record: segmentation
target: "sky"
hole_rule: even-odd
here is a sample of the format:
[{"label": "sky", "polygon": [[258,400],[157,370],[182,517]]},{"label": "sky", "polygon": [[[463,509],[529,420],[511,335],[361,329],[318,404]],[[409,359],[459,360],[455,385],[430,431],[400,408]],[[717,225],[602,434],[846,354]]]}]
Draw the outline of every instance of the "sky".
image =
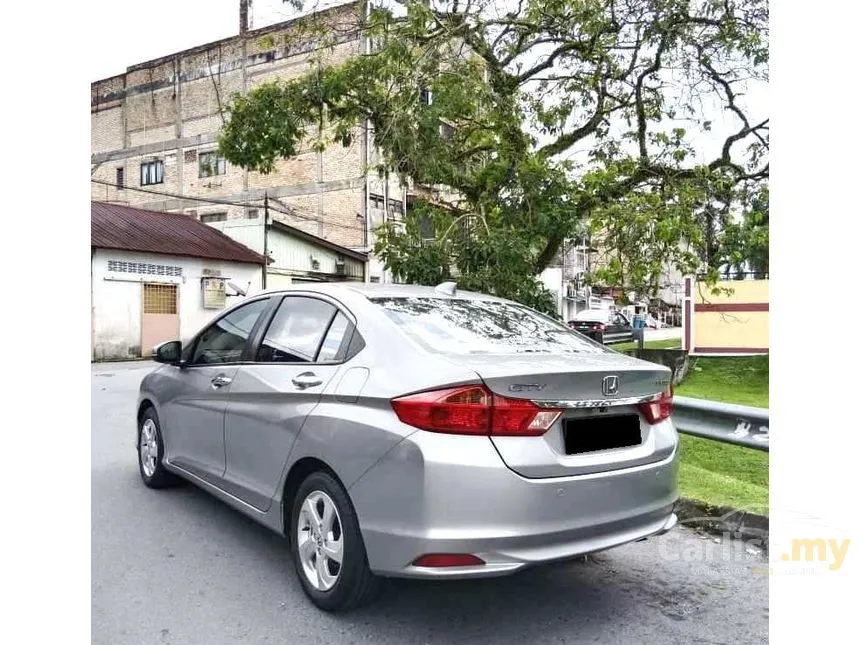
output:
[{"label": "sky", "polygon": [[[88,65],[91,82],[123,73],[128,66],[147,61],[210,42],[238,34],[239,24],[239,0],[150,0],[140,5],[114,0],[91,0],[92,20],[100,25],[94,31],[101,46]],[[726,136],[738,129],[738,121],[731,115],[725,113],[714,103],[713,131],[709,133],[690,133],[690,141],[702,160],[710,159],[717,154]],[[295,11],[281,0],[252,0],[251,28],[256,29],[295,17]],[[769,114],[766,85],[752,86],[743,101],[750,110],[751,121],[758,122]],[[323,8],[343,3],[348,0],[305,0],[306,6]],[[499,0],[503,3],[511,0]]]},{"label": "sky", "polygon": [[[91,21],[99,24],[93,31],[93,37],[98,39],[100,46],[87,67],[91,81],[97,80],[123,73],[128,66],[174,53],[179,51],[238,34],[239,26],[239,0],[147,0],[144,4],[104,0],[90,0]],[[259,28],[291,18],[292,9],[280,0],[252,0],[252,28]],[[328,0],[319,4],[339,4]]]}]

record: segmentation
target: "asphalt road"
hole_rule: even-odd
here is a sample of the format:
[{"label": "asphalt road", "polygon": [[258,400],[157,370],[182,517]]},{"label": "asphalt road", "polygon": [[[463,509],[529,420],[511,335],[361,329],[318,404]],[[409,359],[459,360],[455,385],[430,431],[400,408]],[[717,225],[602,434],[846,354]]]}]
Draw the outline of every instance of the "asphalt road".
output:
[{"label": "asphalt road", "polygon": [[768,632],[768,577],[762,573],[767,557],[746,545],[715,540],[682,527],[661,538],[621,547],[578,562],[527,571],[511,577],[491,580],[451,582],[389,581],[374,605],[342,615],[322,614],[305,599],[288,558],[285,541],[190,485],[164,491],[147,490],[139,480],[134,449],[134,408],[138,384],[152,363],[96,364],[92,370],[92,642],[97,645],[216,645],[222,643],[372,643],[407,644],[468,643],[603,643],[614,644],[655,643],[766,643]]}]

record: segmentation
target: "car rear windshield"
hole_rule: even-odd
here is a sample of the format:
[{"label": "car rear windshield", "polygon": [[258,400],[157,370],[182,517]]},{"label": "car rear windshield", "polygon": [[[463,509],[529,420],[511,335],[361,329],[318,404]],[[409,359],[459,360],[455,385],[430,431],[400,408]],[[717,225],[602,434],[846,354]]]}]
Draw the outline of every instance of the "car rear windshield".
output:
[{"label": "car rear windshield", "polygon": [[511,303],[484,300],[406,297],[371,298],[409,337],[431,351],[447,354],[574,353],[601,353],[609,351],[603,346],[571,330],[565,325],[526,307]]}]

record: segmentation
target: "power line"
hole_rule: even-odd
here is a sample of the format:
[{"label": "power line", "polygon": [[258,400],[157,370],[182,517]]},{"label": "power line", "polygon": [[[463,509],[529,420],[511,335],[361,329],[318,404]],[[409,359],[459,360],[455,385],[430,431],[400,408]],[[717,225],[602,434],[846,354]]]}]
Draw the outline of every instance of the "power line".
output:
[{"label": "power line", "polygon": [[[179,194],[151,189],[137,188],[123,185],[122,190],[127,190],[177,199],[206,203],[243,207],[247,207],[248,203],[237,202],[223,199],[199,197]],[[317,218],[299,214],[294,211],[283,210],[274,207],[270,205],[268,209],[288,216],[307,221],[313,222],[318,224],[322,222],[324,226],[328,226],[342,228],[364,232],[364,227],[350,225],[324,221]],[[91,178],[91,183],[113,187],[119,189],[115,183]]]}]

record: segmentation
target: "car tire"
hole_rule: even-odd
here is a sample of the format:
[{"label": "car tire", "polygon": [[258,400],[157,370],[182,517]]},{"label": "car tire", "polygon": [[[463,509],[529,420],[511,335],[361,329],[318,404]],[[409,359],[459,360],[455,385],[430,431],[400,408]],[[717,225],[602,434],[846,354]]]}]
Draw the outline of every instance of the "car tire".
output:
[{"label": "car tire", "polygon": [[149,407],[141,414],[138,427],[137,444],[138,461],[140,474],[144,484],[149,488],[160,489],[175,485],[179,481],[177,477],[166,470],[163,464],[164,445],[158,416],[154,408]]},{"label": "car tire", "polygon": [[[336,479],[326,472],[318,471],[309,475],[300,485],[293,501],[290,520],[290,545],[296,572],[303,589],[312,602],[319,608],[328,612],[342,611],[364,605],[374,597],[379,587],[379,579],[370,571],[356,513],[345,490]],[[339,554],[340,562],[335,561]]]}]

